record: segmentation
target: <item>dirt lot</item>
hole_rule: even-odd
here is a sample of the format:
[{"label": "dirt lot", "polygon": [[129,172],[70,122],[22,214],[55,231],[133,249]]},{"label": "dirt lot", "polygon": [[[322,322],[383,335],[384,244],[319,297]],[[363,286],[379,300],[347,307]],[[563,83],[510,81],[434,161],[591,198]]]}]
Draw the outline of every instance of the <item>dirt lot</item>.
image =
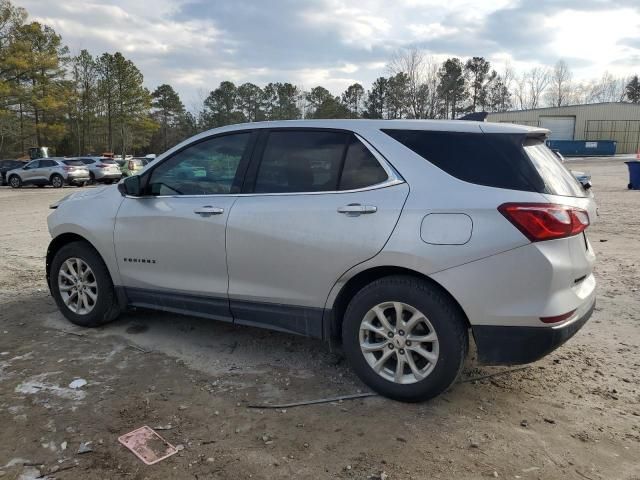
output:
[{"label": "dirt lot", "polygon": [[[46,221],[48,204],[72,190],[0,187],[0,478],[123,479],[209,478],[472,479],[480,478],[565,479],[640,479],[640,192],[627,191],[626,167],[619,158],[571,163],[571,168],[591,171],[601,214],[589,235],[598,256],[599,303],[594,317],[576,337],[555,353],[525,369],[482,380],[463,382],[432,402],[408,406],[378,397],[285,409],[247,409],[251,403],[279,403],[366,391],[339,356],[320,343],[289,335],[166,314],[130,312],[115,323],[96,330],[82,330],[66,322],[58,312],[45,286],[43,258],[48,240]],[[159,432],[172,444],[184,447],[179,453],[155,465],[146,466],[118,443],[117,437],[143,425],[168,428]],[[477,367],[471,359],[462,381],[506,369]],[[90,442],[91,453],[77,454],[81,442]],[[74,390],[67,385],[81,377],[87,385]]]}]

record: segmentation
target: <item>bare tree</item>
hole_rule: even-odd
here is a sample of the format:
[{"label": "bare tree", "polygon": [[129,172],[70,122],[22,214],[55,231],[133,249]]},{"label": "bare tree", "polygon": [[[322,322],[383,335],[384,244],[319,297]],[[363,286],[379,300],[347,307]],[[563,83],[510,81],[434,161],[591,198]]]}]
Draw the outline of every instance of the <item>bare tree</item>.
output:
[{"label": "bare tree", "polygon": [[408,98],[409,116],[413,118],[434,118],[437,113],[438,98],[437,94],[439,65],[432,56],[428,55],[425,51],[414,48],[402,49],[395,52],[387,67],[387,71],[392,77],[402,73],[406,74],[408,78]]},{"label": "bare tree", "polygon": [[572,75],[567,64],[564,60],[559,60],[555,65],[549,77],[550,87],[548,93],[549,103],[554,106],[558,107],[569,104],[571,92],[571,85]]},{"label": "bare tree", "polygon": [[521,110],[529,108],[530,104],[529,98],[528,81],[528,71],[515,78],[514,94],[516,101],[516,106]]},{"label": "bare tree", "polygon": [[528,108],[533,109],[538,108],[540,105],[542,97],[549,83],[550,77],[548,69],[541,67],[535,67],[529,71],[526,79],[529,99],[529,104]]}]

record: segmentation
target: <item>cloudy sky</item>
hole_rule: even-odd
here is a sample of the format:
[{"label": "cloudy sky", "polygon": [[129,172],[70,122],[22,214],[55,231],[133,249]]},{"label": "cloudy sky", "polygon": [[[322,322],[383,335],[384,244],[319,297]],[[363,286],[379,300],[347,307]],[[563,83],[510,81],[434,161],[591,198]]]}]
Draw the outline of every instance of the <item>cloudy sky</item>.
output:
[{"label": "cloudy sky", "polygon": [[485,56],[500,70],[507,60],[518,70],[541,64],[551,65],[561,58],[565,59],[578,80],[598,77],[606,70],[621,77],[640,72],[640,0],[270,0],[14,0],[16,4],[25,7],[33,18],[53,26],[74,54],[84,47],[96,55],[106,51],[119,51],[139,65],[151,90],[161,83],[170,83],[181,93],[187,107],[226,78],[236,82],[250,81],[262,85],[271,81],[290,81],[308,88],[321,84],[337,94],[346,86],[357,81],[368,87],[373,79],[385,73],[385,65],[394,50],[408,45],[427,49],[438,61],[450,56]]}]

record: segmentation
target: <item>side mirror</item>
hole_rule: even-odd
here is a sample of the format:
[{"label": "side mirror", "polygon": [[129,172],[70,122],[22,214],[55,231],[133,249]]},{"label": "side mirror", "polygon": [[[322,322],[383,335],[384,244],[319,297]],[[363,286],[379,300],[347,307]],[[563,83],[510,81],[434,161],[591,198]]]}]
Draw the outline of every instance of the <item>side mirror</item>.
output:
[{"label": "side mirror", "polygon": [[130,196],[134,197],[138,197],[142,194],[141,190],[141,186],[140,177],[136,175],[125,177],[124,181],[118,185],[118,189],[120,190],[121,194]]}]

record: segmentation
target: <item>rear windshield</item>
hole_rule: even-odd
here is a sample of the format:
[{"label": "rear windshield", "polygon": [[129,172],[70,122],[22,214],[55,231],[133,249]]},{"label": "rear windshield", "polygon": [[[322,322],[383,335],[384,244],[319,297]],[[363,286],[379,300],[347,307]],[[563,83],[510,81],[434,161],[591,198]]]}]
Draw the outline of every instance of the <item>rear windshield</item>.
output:
[{"label": "rear windshield", "polygon": [[566,196],[586,196],[585,192],[579,184],[541,140],[532,140],[521,134],[493,134],[412,130],[394,130],[388,129],[382,131],[447,173],[461,180],[476,184],[499,188],[552,194]]},{"label": "rear windshield", "polygon": [[84,162],[80,161],[82,160],[74,159],[76,160],[63,160],[63,162],[65,165],[72,166],[85,166]]},{"label": "rear windshield", "polygon": [[529,158],[535,166],[538,172],[544,180],[548,193],[557,195],[581,197],[586,196],[585,190],[571,173],[562,163],[558,157],[540,140],[534,139],[526,139],[524,143],[524,150]]}]

